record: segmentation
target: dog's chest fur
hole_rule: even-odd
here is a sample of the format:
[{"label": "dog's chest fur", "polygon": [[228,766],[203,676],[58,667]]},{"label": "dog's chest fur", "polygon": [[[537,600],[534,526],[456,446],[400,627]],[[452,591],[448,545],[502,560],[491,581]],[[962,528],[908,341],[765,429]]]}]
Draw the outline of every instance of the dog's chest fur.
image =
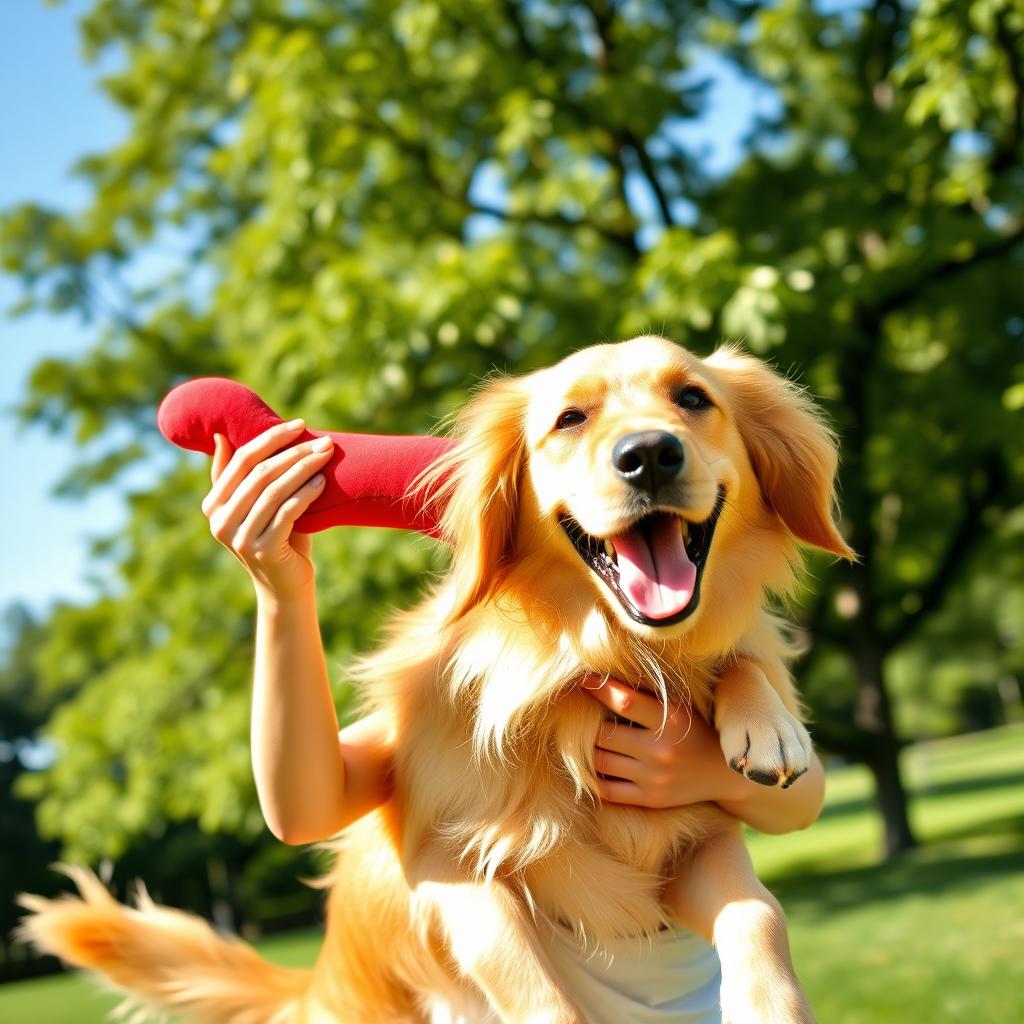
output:
[{"label": "dog's chest fur", "polygon": [[652,934],[665,922],[658,890],[679,853],[700,838],[717,813],[711,806],[654,810],[602,804],[597,800],[593,758],[594,739],[605,709],[578,686],[588,673],[654,681],[673,704],[690,704],[696,714],[707,715],[713,690],[714,666],[667,649],[657,653],[603,629],[555,634],[507,608],[480,610],[433,659],[388,686],[398,738],[395,784],[404,826],[404,861],[438,846],[472,878],[496,878],[518,890],[542,912],[595,940],[640,933]]}]

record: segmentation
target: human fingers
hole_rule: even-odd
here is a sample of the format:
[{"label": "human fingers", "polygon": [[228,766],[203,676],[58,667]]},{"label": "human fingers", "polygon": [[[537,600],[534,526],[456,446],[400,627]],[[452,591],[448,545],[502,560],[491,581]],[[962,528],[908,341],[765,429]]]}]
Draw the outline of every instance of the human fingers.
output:
[{"label": "human fingers", "polygon": [[597,779],[597,789],[600,799],[605,802],[636,806],[648,806],[641,788],[636,783],[628,781],[615,779]]},{"label": "human fingers", "polygon": [[[308,477],[329,459],[333,443],[329,437],[290,446],[261,460],[230,490],[221,486],[232,472],[230,463],[207,497],[204,506],[214,536],[224,544],[233,545],[237,539],[253,539],[266,527],[280,503],[301,486]],[[319,441],[324,447],[317,447]],[[214,497],[220,491],[220,498]]]},{"label": "human fingers", "polygon": [[[291,447],[259,464],[222,503],[211,508],[208,516],[213,536],[240,561],[257,585],[282,594],[291,593],[308,584],[312,576],[311,544],[308,538],[298,544],[290,543],[291,524],[323,490],[324,479],[305,480],[330,459],[332,446],[331,439],[325,438],[326,447],[315,448],[315,441]],[[286,511],[290,521],[281,529],[267,538],[260,535],[285,502],[290,502]]]},{"label": "human fingers", "polygon": [[641,782],[647,773],[643,763],[632,757],[602,749],[596,749],[594,753],[594,770],[604,776],[613,776],[620,779],[637,783]]},{"label": "human fingers", "polygon": [[213,510],[224,503],[251,471],[284,446],[294,441],[304,426],[304,421],[300,419],[280,423],[268,429],[234,451],[201,504],[203,512],[209,518]]},{"label": "human fingers", "polygon": [[215,484],[229,462],[234,450],[227,438],[223,434],[215,433],[214,437],[215,451],[211,465],[211,482]]},{"label": "human fingers", "polygon": [[[317,467],[299,462],[261,493],[254,502],[250,517],[232,531],[215,531],[215,535],[246,568],[258,590],[273,593],[282,598],[292,596],[310,585],[315,572],[311,556],[313,535],[292,533],[295,521],[323,491],[325,476],[320,471],[297,487],[300,472],[307,475]],[[270,516],[268,529],[259,532],[259,526]]]},{"label": "human fingers", "polygon": [[293,532],[294,522],[323,491],[324,475],[318,472],[281,503],[267,529],[252,540],[245,538],[239,541],[240,557],[258,584],[262,584],[281,595],[294,591],[312,576],[312,534]]},{"label": "human fingers", "polygon": [[[661,757],[636,758],[598,748],[594,752],[594,767],[599,783],[609,782],[613,784],[604,799],[652,808],[664,808],[694,802],[693,787],[687,785],[686,776],[681,777],[677,767]],[[614,783],[626,783],[632,788],[624,789]],[[653,735],[648,730],[631,730],[637,732],[644,732],[649,736]]]},{"label": "human fingers", "polygon": [[333,440],[329,437],[321,437],[291,449],[267,461],[265,471],[251,473],[239,488],[236,499],[239,509],[248,509],[235,531],[238,543],[257,550],[272,547],[274,543],[286,540],[291,532],[292,525],[321,490],[325,482],[324,473],[318,472],[329,460],[333,452]]},{"label": "human fingers", "polygon": [[591,676],[581,685],[585,692],[616,714],[648,729],[657,729],[662,726],[665,718],[663,704],[651,695],[627,685],[616,679]]},{"label": "human fingers", "polygon": [[615,721],[605,721],[600,724],[595,740],[595,747],[601,749],[639,759],[649,759],[651,756],[654,731],[642,728],[637,728]]},{"label": "human fingers", "polygon": [[312,534],[294,532],[294,523],[321,494],[325,480],[324,473],[316,473],[297,488],[274,509],[272,498],[267,503],[271,513],[271,518],[265,529],[257,534],[254,526],[252,536],[248,535],[248,526],[244,527],[247,535],[240,537],[240,543],[247,556],[256,561],[280,559],[287,555],[289,547],[308,558],[312,549]]}]

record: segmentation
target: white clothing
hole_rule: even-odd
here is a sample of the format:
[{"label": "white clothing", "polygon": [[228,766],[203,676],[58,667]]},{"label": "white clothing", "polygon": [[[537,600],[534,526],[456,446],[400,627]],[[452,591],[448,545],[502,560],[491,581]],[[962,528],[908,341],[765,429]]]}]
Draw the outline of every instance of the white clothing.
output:
[{"label": "white clothing", "polygon": [[[582,950],[570,931],[557,926],[541,927],[539,938],[552,963],[557,980],[590,1024],[721,1024],[720,993],[721,977],[719,959],[713,948],[700,937],[682,929],[667,928],[652,940],[623,937],[593,951]],[[434,1003],[430,1024],[497,1024],[497,1018],[487,1010]]]},{"label": "white clothing", "polygon": [[696,934],[682,929],[668,928],[651,940],[640,938],[620,938],[589,954],[581,950],[570,932],[560,928],[551,928],[542,937],[542,944],[554,963],[555,972],[570,998],[586,1017],[589,1024],[721,1024],[720,995],[721,976],[718,955],[712,947]]}]

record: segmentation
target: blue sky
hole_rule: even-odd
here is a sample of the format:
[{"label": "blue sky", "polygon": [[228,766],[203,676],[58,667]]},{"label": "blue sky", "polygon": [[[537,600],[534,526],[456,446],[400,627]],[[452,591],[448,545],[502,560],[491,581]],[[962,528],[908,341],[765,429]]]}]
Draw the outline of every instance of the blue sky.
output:
[{"label": "blue sky", "polygon": [[[9,407],[23,395],[31,366],[45,356],[73,356],[90,345],[91,333],[67,317],[34,316],[17,320],[0,318],[0,469],[3,481],[2,525],[3,555],[0,576],[0,606],[19,598],[39,611],[56,596],[85,601],[96,591],[86,581],[87,536],[102,534],[125,519],[121,499],[115,494],[96,495],[84,501],[55,500],[49,493],[75,460],[74,447],[69,436],[50,437],[42,427],[17,429]],[[72,209],[85,201],[88,193],[68,174],[72,163],[82,154],[109,146],[123,134],[125,122],[94,86],[95,70],[84,64],[78,45],[76,17],[87,6],[78,0],[56,7],[44,7],[41,0],[3,0],[0,4],[0,134],[6,149],[0,168],[0,209],[28,199]],[[17,281],[0,275],[0,308],[6,311],[19,296]]]},{"label": "blue sky", "polygon": [[[3,479],[2,528],[3,555],[0,564],[0,607],[19,599],[41,613],[55,597],[88,603],[106,578],[87,562],[88,537],[108,534],[126,520],[123,499],[111,489],[82,500],[57,499],[50,492],[78,457],[70,434],[51,436],[41,427],[16,428],[10,408],[25,392],[30,368],[45,356],[73,357],[92,345],[92,332],[69,317],[34,316],[13,321],[0,316],[0,470]],[[124,118],[103,96],[95,84],[99,71],[83,62],[75,22],[89,0],[70,0],[56,7],[43,6],[42,0],[0,0],[0,136],[8,147],[0,164],[0,209],[29,200],[69,210],[83,205],[89,195],[68,171],[82,154],[106,149],[121,138],[128,127]],[[771,106],[770,96],[753,93],[719,62],[708,56],[700,65],[716,82],[707,114],[700,124],[686,126],[686,142],[706,148],[709,169],[721,171],[735,160],[739,139],[755,107]],[[0,274],[0,309],[7,310],[19,296],[17,281]],[[145,486],[146,467],[124,480],[129,487]]]}]

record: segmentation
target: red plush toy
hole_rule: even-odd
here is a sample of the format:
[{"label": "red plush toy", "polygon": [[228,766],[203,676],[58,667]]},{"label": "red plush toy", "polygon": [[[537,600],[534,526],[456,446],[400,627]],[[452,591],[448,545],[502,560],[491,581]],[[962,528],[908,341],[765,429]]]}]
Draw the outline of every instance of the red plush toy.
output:
[{"label": "red plush toy", "polygon": [[[377,526],[411,529],[433,536],[438,536],[437,511],[407,497],[409,487],[422,470],[451,448],[453,441],[440,437],[371,435],[307,429],[295,437],[292,445],[327,435],[335,441],[333,457],[322,469],[325,479],[324,490],[293,526],[298,533],[311,533],[342,525]],[[174,388],[162,399],[157,416],[158,428],[167,439],[181,447],[214,455],[214,433],[223,434],[236,449],[283,419],[246,386],[227,378],[196,378]]]}]

